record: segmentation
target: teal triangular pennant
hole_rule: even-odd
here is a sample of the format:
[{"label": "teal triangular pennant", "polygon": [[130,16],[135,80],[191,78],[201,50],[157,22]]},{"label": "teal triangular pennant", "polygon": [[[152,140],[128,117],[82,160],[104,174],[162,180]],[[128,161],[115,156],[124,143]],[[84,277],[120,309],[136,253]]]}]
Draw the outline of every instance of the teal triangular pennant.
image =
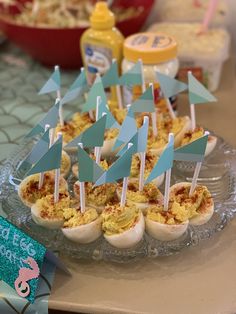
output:
[{"label": "teal triangular pennant", "polygon": [[104,172],[102,176],[96,181],[95,186],[98,186],[102,184],[114,182],[125,177],[128,177],[130,174],[130,169],[132,160],[132,156],[134,152],[133,145],[123,154],[123,155],[116,160],[108,170]]},{"label": "teal triangular pennant", "polygon": [[68,103],[80,97],[84,93],[85,89],[87,86],[87,80],[85,70],[82,70],[81,72],[71,86],[63,98],[62,97],[61,104],[63,105],[66,103]]},{"label": "teal triangular pennant", "polygon": [[51,125],[50,126],[50,128],[54,128],[57,126],[59,114],[59,109],[60,101],[56,101],[55,105],[51,107],[51,108],[46,114],[41,121],[39,121],[36,125],[29,133],[24,136],[27,137],[32,137],[41,133],[44,132],[45,126],[47,124]]},{"label": "teal triangular pennant", "polygon": [[49,149],[46,154],[44,154],[41,158],[30,170],[27,174],[27,176],[33,174],[44,172],[56,169],[59,169],[61,165],[62,143],[62,137],[60,137]]},{"label": "teal triangular pennant", "polygon": [[104,115],[90,127],[88,128],[82,133],[66,145],[67,148],[73,147],[77,147],[79,143],[82,143],[84,147],[88,148],[93,147],[102,147],[103,145],[105,128],[106,124],[106,115]]},{"label": "teal triangular pennant", "polygon": [[56,91],[60,89],[61,82],[60,75],[60,71],[58,66],[55,68],[53,73],[48,80],[44,85],[39,92],[40,95],[50,93]]},{"label": "teal triangular pennant", "polygon": [[49,128],[43,135],[42,137],[36,144],[31,151],[23,161],[18,169],[20,171],[24,169],[28,169],[29,165],[33,165],[35,163],[48,151],[50,139],[49,138]]},{"label": "teal triangular pennant", "polygon": [[189,96],[189,100],[190,104],[199,104],[201,103],[214,102],[218,100],[201,84],[191,73],[188,73],[188,82]]},{"label": "teal triangular pennant", "polygon": [[119,85],[132,85],[130,86],[137,85],[141,85],[143,84],[142,79],[142,68],[141,63],[139,60],[133,67],[122,75],[119,79]]},{"label": "teal triangular pennant", "polygon": [[79,167],[78,178],[80,182],[96,182],[99,177],[104,173],[104,171],[80,146],[78,146],[78,163]]},{"label": "teal triangular pennant", "polygon": [[87,100],[83,106],[82,110],[83,114],[84,112],[88,112],[91,110],[96,108],[97,98],[99,96],[101,97],[101,101],[105,103],[107,103],[107,100],[103,85],[101,79],[101,78],[98,74],[88,94]]},{"label": "teal triangular pennant", "polygon": [[156,178],[161,175],[168,170],[173,167],[174,149],[174,143],[173,138],[168,144],[155,165],[148,177],[145,183],[145,184],[150,182],[152,181]]},{"label": "teal triangular pennant", "polygon": [[108,107],[105,103],[101,102],[98,107],[98,118],[102,117],[102,114],[105,113],[107,114],[106,123],[106,129],[111,129],[115,128],[120,129],[120,124],[119,124],[111,113]]},{"label": "teal triangular pennant", "polygon": [[156,72],[156,76],[158,81],[160,85],[161,90],[163,93],[165,98],[169,98],[178,94],[188,89],[188,85],[171,77],[167,75],[165,75],[159,72]]},{"label": "teal triangular pennant", "polygon": [[103,84],[103,87],[106,88],[111,86],[118,85],[119,80],[118,69],[117,61],[115,60],[111,65],[107,72],[103,75],[101,79]]},{"label": "teal triangular pennant", "polygon": [[129,141],[134,135],[137,131],[136,121],[132,109],[132,105],[128,110],[127,114],[123,122],[117,139],[113,148],[112,149],[113,151],[117,148],[124,144],[129,142]]},{"label": "teal triangular pennant", "polygon": [[150,86],[139,98],[132,103],[131,107],[134,113],[135,112],[154,112],[155,110],[154,102],[153,97],[152,89]]},{"label": "teal triangular pennant", "polygon": [[[129,143],[132,143],[133,145],[133,149],[135,153],[145,152],[146,150],[148,135],[149,121],[146,121],[138,130],[134,136],[130,139]],[[128,142],[117,154],[117,156],[120,156],[127,150],[128,146]]]},{"label": "teal triangular pennant", "polygon": [[52,107],[51,108],[41,121],[37,123],[37,125],[31,129],[31,131],[27,134],[24,136],[27,138],[29,138],[44,132],[45,126],[47,124],[51,125],[50,126],[50,128],[55,128],[58,122],[59,113],[59,107],[60,101],[56,101],[55,105]]},{"label": "teal triangular pennant", "polygon": [[204,159],[205,152],[207,144],[208,139],[208,135],[205,135],[200,138],[175,150],[174,153],[174,160],[187,161],[198,162],[202,162]]}]

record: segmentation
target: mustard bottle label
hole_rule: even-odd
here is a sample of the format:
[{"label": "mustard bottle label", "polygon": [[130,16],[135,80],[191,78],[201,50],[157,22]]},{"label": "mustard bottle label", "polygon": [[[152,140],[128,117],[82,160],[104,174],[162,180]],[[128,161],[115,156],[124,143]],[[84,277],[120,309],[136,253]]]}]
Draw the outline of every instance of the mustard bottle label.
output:
[{"label": "mustard bottle label", "polygon": [[83,47],[84,51],[85,60],[85,64],[87,68],[87,75],[88,83],[91,85],[95,79],[96,75],[96,73],[98,73],[102,76],[110,67],[112,62],[112,50],[106,47],[93,45],[94,44],[85,43]]}]

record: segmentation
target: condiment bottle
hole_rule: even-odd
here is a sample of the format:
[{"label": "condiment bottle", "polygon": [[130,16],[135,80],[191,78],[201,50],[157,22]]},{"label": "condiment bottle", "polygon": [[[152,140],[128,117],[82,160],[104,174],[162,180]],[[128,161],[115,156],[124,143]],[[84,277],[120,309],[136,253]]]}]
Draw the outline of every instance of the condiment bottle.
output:
[{"label": "condiment bottle", "polygon": [[115,18],[113,13],[109,9],[106,2],[101,1],[96,3],[95,8],[90,17],[90,25],[91,27],[84,32],[81,38],[81,49],[83,62],[84,66],[87,71],[88,81],[89,84],[92,84],[95,78],[97,72],[102,75],[108,70],[111,65],[113,58],[117,59],[118,65],[120,66],[122,58],[122,52],[124,37],[116,27],[115,29]]}]

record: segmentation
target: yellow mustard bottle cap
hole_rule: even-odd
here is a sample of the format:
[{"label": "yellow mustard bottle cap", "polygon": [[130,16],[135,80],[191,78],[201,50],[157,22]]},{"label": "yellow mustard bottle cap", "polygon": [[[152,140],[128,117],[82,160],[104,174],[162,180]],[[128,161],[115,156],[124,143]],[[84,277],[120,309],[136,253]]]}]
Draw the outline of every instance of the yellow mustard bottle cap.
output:
[{"label": "yellow mustard bottle cap", "polygon": [[124,48],[123,52],[126,59],[132,62],[136,62],[141,58],[144,64],[157,64],[162,62],[166,62],[177,57],[177,43],[174,38],[166,34],[162,33],[146,33],[140,33],[132,35],[126,38],[124,42]]},{"label": "yellow mustard bottle cap", "polygon": [[113,13],[109,10],[106,2],[102,1],[96,3],[95,8],[90,17],[90,19],[91,27],[95,29],[107,29],[112,28],[115,24],[115,18]]}]

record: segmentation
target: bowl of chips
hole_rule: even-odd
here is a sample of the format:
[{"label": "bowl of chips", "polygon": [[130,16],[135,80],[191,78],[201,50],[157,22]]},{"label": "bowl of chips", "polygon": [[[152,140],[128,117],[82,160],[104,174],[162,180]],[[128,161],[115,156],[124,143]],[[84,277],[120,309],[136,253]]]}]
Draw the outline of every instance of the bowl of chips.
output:
[{"label": "bowl of chips", "polygon": [[[13,42],[34,58],[43,64],[49,66],[57,64],[64,68],[79,68],[82,64],[80,52],[80,38],[85,29],[89,27],[89,17],[93,9],[95,1],[91,0],[4,0],[0,0],[0,27],[9,40]],[[114,0],[110,9],[114,12],[116,19],[116,27],[126,36],[139,31],[145,22],[149,14],[154,3],[154,0],[134,0],[130,2],[123,0]]]}]

